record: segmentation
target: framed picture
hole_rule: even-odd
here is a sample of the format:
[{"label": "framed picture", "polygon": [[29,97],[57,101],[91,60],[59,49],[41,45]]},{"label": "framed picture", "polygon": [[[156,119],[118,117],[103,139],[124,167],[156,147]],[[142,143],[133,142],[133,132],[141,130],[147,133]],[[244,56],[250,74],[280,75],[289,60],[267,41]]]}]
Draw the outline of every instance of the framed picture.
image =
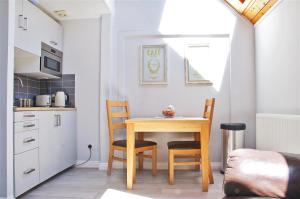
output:
[{"label": "framed picture", "polygon": [[166,85],[167,83],[167,57],[166,59],[167,50],[166,45],[142,45],[141,48],[141,54],[140,75],[140,84],[143,85]]},{"label": "framed picture", "polygon": [[211,70],[210,65],[209,44],[199,44],[195,45],[187,45],[185,48],[185,60],[184,58],[185,66],[185,78],[186,84],[195,84],[212,85],[212,82],[208,79],[207,78],[209,75],[209,70]]}]

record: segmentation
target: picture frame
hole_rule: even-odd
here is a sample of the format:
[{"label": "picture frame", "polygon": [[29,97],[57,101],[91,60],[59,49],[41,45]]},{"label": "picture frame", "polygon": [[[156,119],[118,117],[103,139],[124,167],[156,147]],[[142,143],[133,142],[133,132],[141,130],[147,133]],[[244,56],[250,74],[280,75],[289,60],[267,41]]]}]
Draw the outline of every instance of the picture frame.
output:
[{"label": "picture frame", "polygon": [[163,44],[159,45],[141,45],[140,54],[140,84],[143,85],[166,85],[168,84],[167,63],[167,45]]},{"label": "picture frame", "polygon": [[205,78],[205,75],[200,73],[202,72],[205,73],[205,68],[209,67],[209,44],[189,44],[185,46],[184,60],[185,74],[185,83],[188,85],[205,85],[210,86],[213,84],[210,80]]}]

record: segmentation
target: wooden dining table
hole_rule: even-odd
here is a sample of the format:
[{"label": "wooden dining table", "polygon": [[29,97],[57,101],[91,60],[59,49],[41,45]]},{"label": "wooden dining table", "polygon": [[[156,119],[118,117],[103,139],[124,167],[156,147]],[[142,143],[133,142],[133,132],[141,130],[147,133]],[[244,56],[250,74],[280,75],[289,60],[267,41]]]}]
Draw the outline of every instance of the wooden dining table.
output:
[{"label": "wooden dining table", "polygon": [[135,150],[135,141],[137,132],[145,132],[143,133],[152,132],[164,133],[173,132],[188,133],[192,132],[200,134],[201,148],[201,157],[200,161],[202,170],[202,191],[207,193],[209,182],[209,174],[208,176],[209,168],[209,132],[210,122],[207,118],[189,117],[178,117],[170,118],[157,117],[153,118],[135,118],[129,119],[125,121],[127,128],[127,189],[133,189],[135,166],[136,157]]}]

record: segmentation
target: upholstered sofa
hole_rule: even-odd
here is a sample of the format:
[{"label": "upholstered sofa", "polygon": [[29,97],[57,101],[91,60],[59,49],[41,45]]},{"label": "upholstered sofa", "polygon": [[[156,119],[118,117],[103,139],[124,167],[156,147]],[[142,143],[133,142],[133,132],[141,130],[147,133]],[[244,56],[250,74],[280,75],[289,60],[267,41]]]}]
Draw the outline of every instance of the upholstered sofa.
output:
[{"label": "upholstered sofa", "polygon": [[224,192],[226,195],[226,199],[232,198],[236,199],[241,198],[279,198],[300,199],[300,155],[281,153],[270,151],[262,151],[250,149],[238,149],[229,154],[228,162],[228,166],[225,171],[224,182]]}]

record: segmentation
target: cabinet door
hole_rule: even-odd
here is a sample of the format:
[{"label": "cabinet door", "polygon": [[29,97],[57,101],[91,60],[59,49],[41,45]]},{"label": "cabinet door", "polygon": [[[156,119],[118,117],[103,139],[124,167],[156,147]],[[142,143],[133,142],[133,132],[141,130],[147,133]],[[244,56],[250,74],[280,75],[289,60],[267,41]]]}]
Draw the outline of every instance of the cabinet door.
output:
[{"label": "cabinet door", "polygon": [[60,154],[62,155],[60,156],[61,160],[61,164],[60,166],[62,170],[63,170],[75,164],[76,162],[77,151],[76,150],[76,112],[74,111],[65,111],[63,112],[59,112],[60,118],[60,132],[61,146],[61,150],[65,152]]},{"label": "cabinet door", "polygon": [[41,42],[47,43],[49,45],[62,51],[62,34],[63,34],[62,30],[62,26],[55,21],[34,5],[27,0],[16,0],[16,9],[15,16],[16,14],[15,27],[15,46],[34,55],[41,56]]},{"label": "cabinet door", "polygon": [[44,34],[42,34],[42,41],[47,44],[54,48],[62,51],[62,40],[61,42],[62,34],[62,28],[60,24],[59,24],[51,18],[46,15],[43,18],[42,28]]},{"label": "cabinet door", "polygon": [[39,146],[40,174],[40,178],[41,182],[46,180],[51,177],[76,163],[76,112],[71,111],[51,112],[46,111],[44,112],[40,112],[39,117]]},{"label": "cabinet door", "polygon": [[42,11],[41,11],[35,6],[27,0],[16,0],[16,4],[15,37],[15,46],[34,55],[39,56],[41,56],[41,38],[40,34],[41,30],[40,28]]},{"label": "cabinet door", "polygon": [[39,183],[39,174],[38,153],[38,149],[34,149],[14,156],[15,163],[14,167],[15,187],[15,195],[18,196],[27,191],[35,186]]},{"label": "cabinet door", "polygon": [[43,30],[41,28],[43,12],[38,8],[27,0],[24,0],[23,6],[24,14],[24,30],[24,35],[26,42],[26,50],[36,55],[41,56],[41,38]]},{"label": "cabinet door", "polygon": [[63,51],[63,27],[61,25],[57,24],[56,27],[57,43],[58,43],[56,48],[61,51]]},{"label": "cabinet door", "polygon": [[41,182],[44,181],[58,173],[60,170],[59,166],[60,164],[60,158],[57,157],[61,154],[59,153],[65,153],[59,148],[61,148],[60,143],[60,134],[58,124],[58,118],[56,113],[51,111],[46,111],[44,112],[40,112],[39,115],[39,150],[40,172],[40,178]]},{"label": "cabinet door", "polygon": [[23,28],[24,22],[23,8],[23,4],[24,0],[16,0],[15,5],[15,40],[15,46],[21,49],[27,48],[26,47],[26,41],[24,37],[24,32]]}]

